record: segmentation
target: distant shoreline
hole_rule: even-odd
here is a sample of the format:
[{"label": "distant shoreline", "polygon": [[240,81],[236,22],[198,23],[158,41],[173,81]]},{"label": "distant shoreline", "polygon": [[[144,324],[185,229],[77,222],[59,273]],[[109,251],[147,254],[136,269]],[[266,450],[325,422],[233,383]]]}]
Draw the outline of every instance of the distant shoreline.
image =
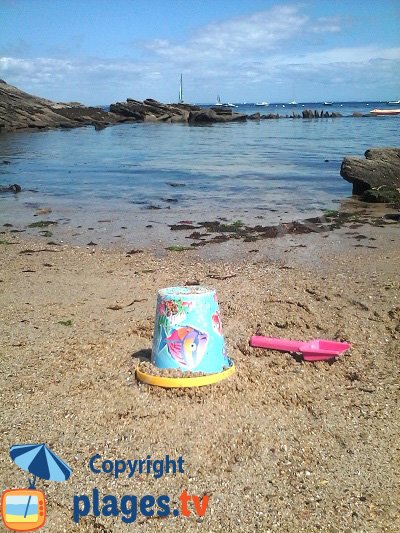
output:
[{"label": "distant shoreline", "polygon": [[[140,101],[129,98],[124,102],[119,102],[105,106],[97,107],[85,106],[75,102],[67,103],[58,103],[26,93],[0,79],[0,95],[3,104],[0,110],[0,133],[20,131],[37,131],[56,128],[66,129],[92,125],[97,129],[102,129],[110,125],[131,122],[186,123],[192,125],[201,125],[218,123],[255,121],[267,119],[280,119],[284,118],[299,119],[339,118],[343,116],[342,108],[347,104],[314,102],[306,103],[273,103],[266,105],[256,104],[233,104],[225,105],[201,104],[205,107],[182,103],[165,104],[152,99]],[[368,117],[372,115],[359,111],[354,111],[353,116]],[[365,106],[372,104],[383,105],[379,102],[365,102]],[[349,105],[358,105],[363,103],[354,102]],[[107,106],[110,111],[104,111]],[[246,106],[247,111],[243,112]]]}]

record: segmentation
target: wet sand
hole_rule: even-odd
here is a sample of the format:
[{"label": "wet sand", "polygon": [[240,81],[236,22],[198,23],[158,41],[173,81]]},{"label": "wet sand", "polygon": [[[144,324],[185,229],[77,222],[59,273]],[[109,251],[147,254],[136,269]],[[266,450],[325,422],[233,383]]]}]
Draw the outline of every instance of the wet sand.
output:
[{"label": "wet sand", "polygon": [[[207,246],[200,250],[159,253],[87,246],[51,245],[48,237],[34,237],[5,228],[0,247],[2,269],[0,286],[2,335],[3,343],[0,380],[3,439],[0,456],[1,487],[26,487],[27,475],[10,461],[7,448],[15,443],[45,442],[71,466],[73,474],[67,483],[37,482],[48,498],[48,531],[124,531],[135,526],[142,531],[399,531],[399,417],[398,413],[400,326],[398,225],[365,227],[299,236],[241,244],[235,241]],[[134,372],[139,361],[149,356],[154,322],[156,292],[159,287],[197,283],[217,289],[229,356],[235,360],[237,375],[220,384],[199,389],[166,390],[137,383]],[[183,489],[190,494],[210,496],[204,518],[188,517],[147,518],[139,515],[134,525],[124,524],[120,517],[88,516],[75,525],[72,519],[73,495],[90,494],[97,487],[101,495],[170,495],[174,508]],[[288,354],[250,348],[247,339],[257,331],[265,335],[298,339],[327,338],[351,341],[352,350],[335,362],[304,363]],[[184,456],[184,474],[166,475],[158,479],[144,474],[116,479],[89,471],[89,458],[98,452],[104,459],[140,459]],[[216,251],[207,259],[204,249]]]}]

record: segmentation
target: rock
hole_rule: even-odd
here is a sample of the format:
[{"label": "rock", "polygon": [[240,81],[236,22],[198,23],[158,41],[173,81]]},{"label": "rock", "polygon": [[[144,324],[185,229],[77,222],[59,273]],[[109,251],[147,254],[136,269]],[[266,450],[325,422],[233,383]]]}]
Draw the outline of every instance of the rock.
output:
[{"label": "rock", "polygon": [[387,186],[383,186],[376,189],[368,189],[361,195],[361,199],[366,202],[373,203],[394,203],[400,201],[400,193],[394,189],[386,187]]},{"label": "rock", "polygon": [[88,124],[104,124],[115,123],[121,121],[121,117],[104,111],[100,108],[85,107],[81,104],[75,102],[70,104],[54,102],[46,99],[37,97],[22,91],[15,87],[0,80],[0,130],[6,132],[24,130],[38,130],[52,128],[71,128]]},{"label": "rock", "polygon": [[189,123],[193,124],[194,123],[208,123],[217,122],[218,118],[218,116],[216,112],[212,109],[204,109],[200,111],[194,111],[190,112],[189,117]]},{"label": "rock", "polygon": [[231,107],[227,106],[213,106],[209,108],[217,114],[217,115],[232,116],[232,114],[233,112]]},{"label": "rock", "polygon": [[20,185],[16,184],[11,184],[13,185],[5,186],[1,186],[0,184],[0,193],[7,192],[17,193],[21,192],[22,189]]},{"label": "rock", "polygon": [[100,108],[92,107],[86,107],[75,103],[69,107],[60,108],[56,108],[56,113],[69,120],[69,122],[65,125],[69,125],[73,127],[77,125],[94,125],[95,127],[104,126],[104,127],[113,122],[118,122],[118,118],[105,111]]},{"label": "rock", "polygon": [[232,117],[231,120],[233,121],[240,122],[247,121],[247,115],[238,113],[232,113]]},{"label": "rock", "polygon": [[118,103],[110,105],[110,112],[119,115],[132,119],[136,121],[144,121],[145,117],[145,112],[142,103],[129,99],[126,103],[122,103],[116,102]]},{"label": "rock", "polygon": [[330,114],[329,113],[328,111],[324,111],[322,110],[319,112],[316,110],[313,111],[309,109],[302,110],[302,114],[303,118],[334,118],[343,116],[338,112],[334,112]]},{"label": "rock", "polygon": [[391,214],[386,214],[384,215],[384,219],[392,220],[400,222],[400,213],[389,213]]},{"label": "rock", "polygon": [[123,103],[118,102],[110,106],[110,112],[126,117],[131,121],[144,122],[142,121],[153,122],[188,122],[190,112],[202,109],[197,106],[193,106],[186,104],[164,104],[152,99],[147,99],[142,102],[129,98]]},{"label": "rock", "polygon": [[314,114],[312,110],[311,110],[306,109],[302,111],[302,114],[303,118],[314,118]]},{"label": "rock", "polygon": [[188,120],[190,124],[203,123],[231,122],[234,121],[244,121],[248,119],[247,115],[237,113],[233,113],[230,108],[224,108],[222,107],[204,108],[198,111],[194,110],[190,112]]},{"label": "rock", "polygon": [[394,202],[400,200],[400,148],[376,148],[365,151],[365,159],[354,157],[345,157],[342,163],[340,173],[343,178],[353,184],[353,194],[358,195],[363,195],[364,201],[383,202]]},{"label": "rock", "polygon": [[[202,124],[220,122],[234,122],[250,120],[271,119],[281,118],[279,114],[262,115],[255,113],[249,116],[235,112],[229,106],[217,106],[206,108],[188,104],[164,104],[153,99],[149,98],[142,102],[129,98],[124,102],[118,102],[111,104],[109,113],[101,108],[87,107],[77,102],[63,103],[55,102],[34,96],[24,92],[0,79],[0,132],[24,130],[36,130],[52,128],[59,128],[68,129],[80,126],[91,125],[98,131],[110,124],[130,122],[153,122]],[[305,110],[302,118],[312,118],[321,116],[317,111]],[[300,115],[293,113],[291,118],[300,118]]]}]

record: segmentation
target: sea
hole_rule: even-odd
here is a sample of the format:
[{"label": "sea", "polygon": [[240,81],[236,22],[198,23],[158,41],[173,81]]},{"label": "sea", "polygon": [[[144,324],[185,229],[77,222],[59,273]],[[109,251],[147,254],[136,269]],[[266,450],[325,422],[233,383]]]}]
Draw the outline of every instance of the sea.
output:
[{"label": "sea", "polygon": [[35,132],[0,134],[0,185],[16,183],[22,187],[22,192],[0,194],[0,225],[9,224],[22,229],[39,220],[55,222],[64,229],[63,239],[74,244],[86,244],[91,230],[98,244],[125,242],[151,245],[170,239],[169,226],[183,221],[193,223],[217,220],[250,224],[276,224],[317,215],[327,210],[336,209],[351,196],[352,186],[339,175],[343,157],[350,155],[362,157],[367,148],[382,146],[398,146],[400,116],[354,117],[353,113],[368,114],[373,108],[391,108],[381,102],[342,102],[329,105],[314,102],[297,104],[277,103],[264,106],[253,104],[239,104],[232,110],[242,113],[280,114],[283,118],[307,109],[342,113],[340,118],[297,119],[289,118],[194,126],[184,124],[142,123],[115,125],[97,132],[93,127]]}]

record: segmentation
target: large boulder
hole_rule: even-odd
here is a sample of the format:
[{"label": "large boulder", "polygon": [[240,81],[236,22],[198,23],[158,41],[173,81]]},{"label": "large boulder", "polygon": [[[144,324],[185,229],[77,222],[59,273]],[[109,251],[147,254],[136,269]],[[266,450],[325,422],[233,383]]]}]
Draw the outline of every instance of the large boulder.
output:
[{"label": "large boulder", "polygon": [[201,109],[197,106],[185,104],[164,104],[152,99],[146,99],[143,102],[128,98],[126,102],[118,102],[110,106],[110,112],[125,117],[131,121],[137,121],[142,122],[146,121],[155,122],[188,122],[190,111],[197,111]]},{"label": "large boulder", "polygon": [[190,112],[188,120],[190,124],[203,123],[234,122],[237,121],[246,121],[248,117],[245,114],[235,113],[229,108],[217,107],[210,108],[202,108],[199,110],[194,110]]},{"label": "large boulder", "polygon": [[196,123],[212,123],[216,122],[221,121],[221,115],[218,115],[213,109],[210,108],[206,109],[202,109],[199,111],[191,111],[189,115],[189,123],[193,124]]},{"label": "large boulder", "polygon": [[67,104],[55,102],[26,93],[11,85],[7,84],[4,80],[0,80],[0,130],[5,132],[31,129],[34,130],[65,127],[70,128],[87,124],[105,124],[118,122],[120,118],[104,111],[100,108],[93,108],[87,107],[75,102]]},{"label": "large boulder", "polygon": [[130,119],[136,121],[144,121],[146,113],[143,108],[143,104],[134,100],[127,100],[127,102],[125,103],[118,102],[110,105],[110,112]]},{"label": "large boulder", "polygon": [[353,194],[358,195],[363,195],[366,201],[370,201],[391,202],[400,200],[400,148],[378,148],[370,149],[365,152],[365,159],[354,157],[345,157],[342,163],[340,173],[343,178],[353,184]]},{"label": "large boulder", "polygon": [[57,127],[73,124],[70,120],[56,113],[51,107],[52,102],[26,93],[0,80],[0,131],[12,131],[24,129],[42,129],[48,127]]},{"label": "large boulder", "polygon": [[15,194],[21,192],[22,189],[20,185],[16,184],[12,184],[7,186],[0,185],[0,193],[10,192]]}]

